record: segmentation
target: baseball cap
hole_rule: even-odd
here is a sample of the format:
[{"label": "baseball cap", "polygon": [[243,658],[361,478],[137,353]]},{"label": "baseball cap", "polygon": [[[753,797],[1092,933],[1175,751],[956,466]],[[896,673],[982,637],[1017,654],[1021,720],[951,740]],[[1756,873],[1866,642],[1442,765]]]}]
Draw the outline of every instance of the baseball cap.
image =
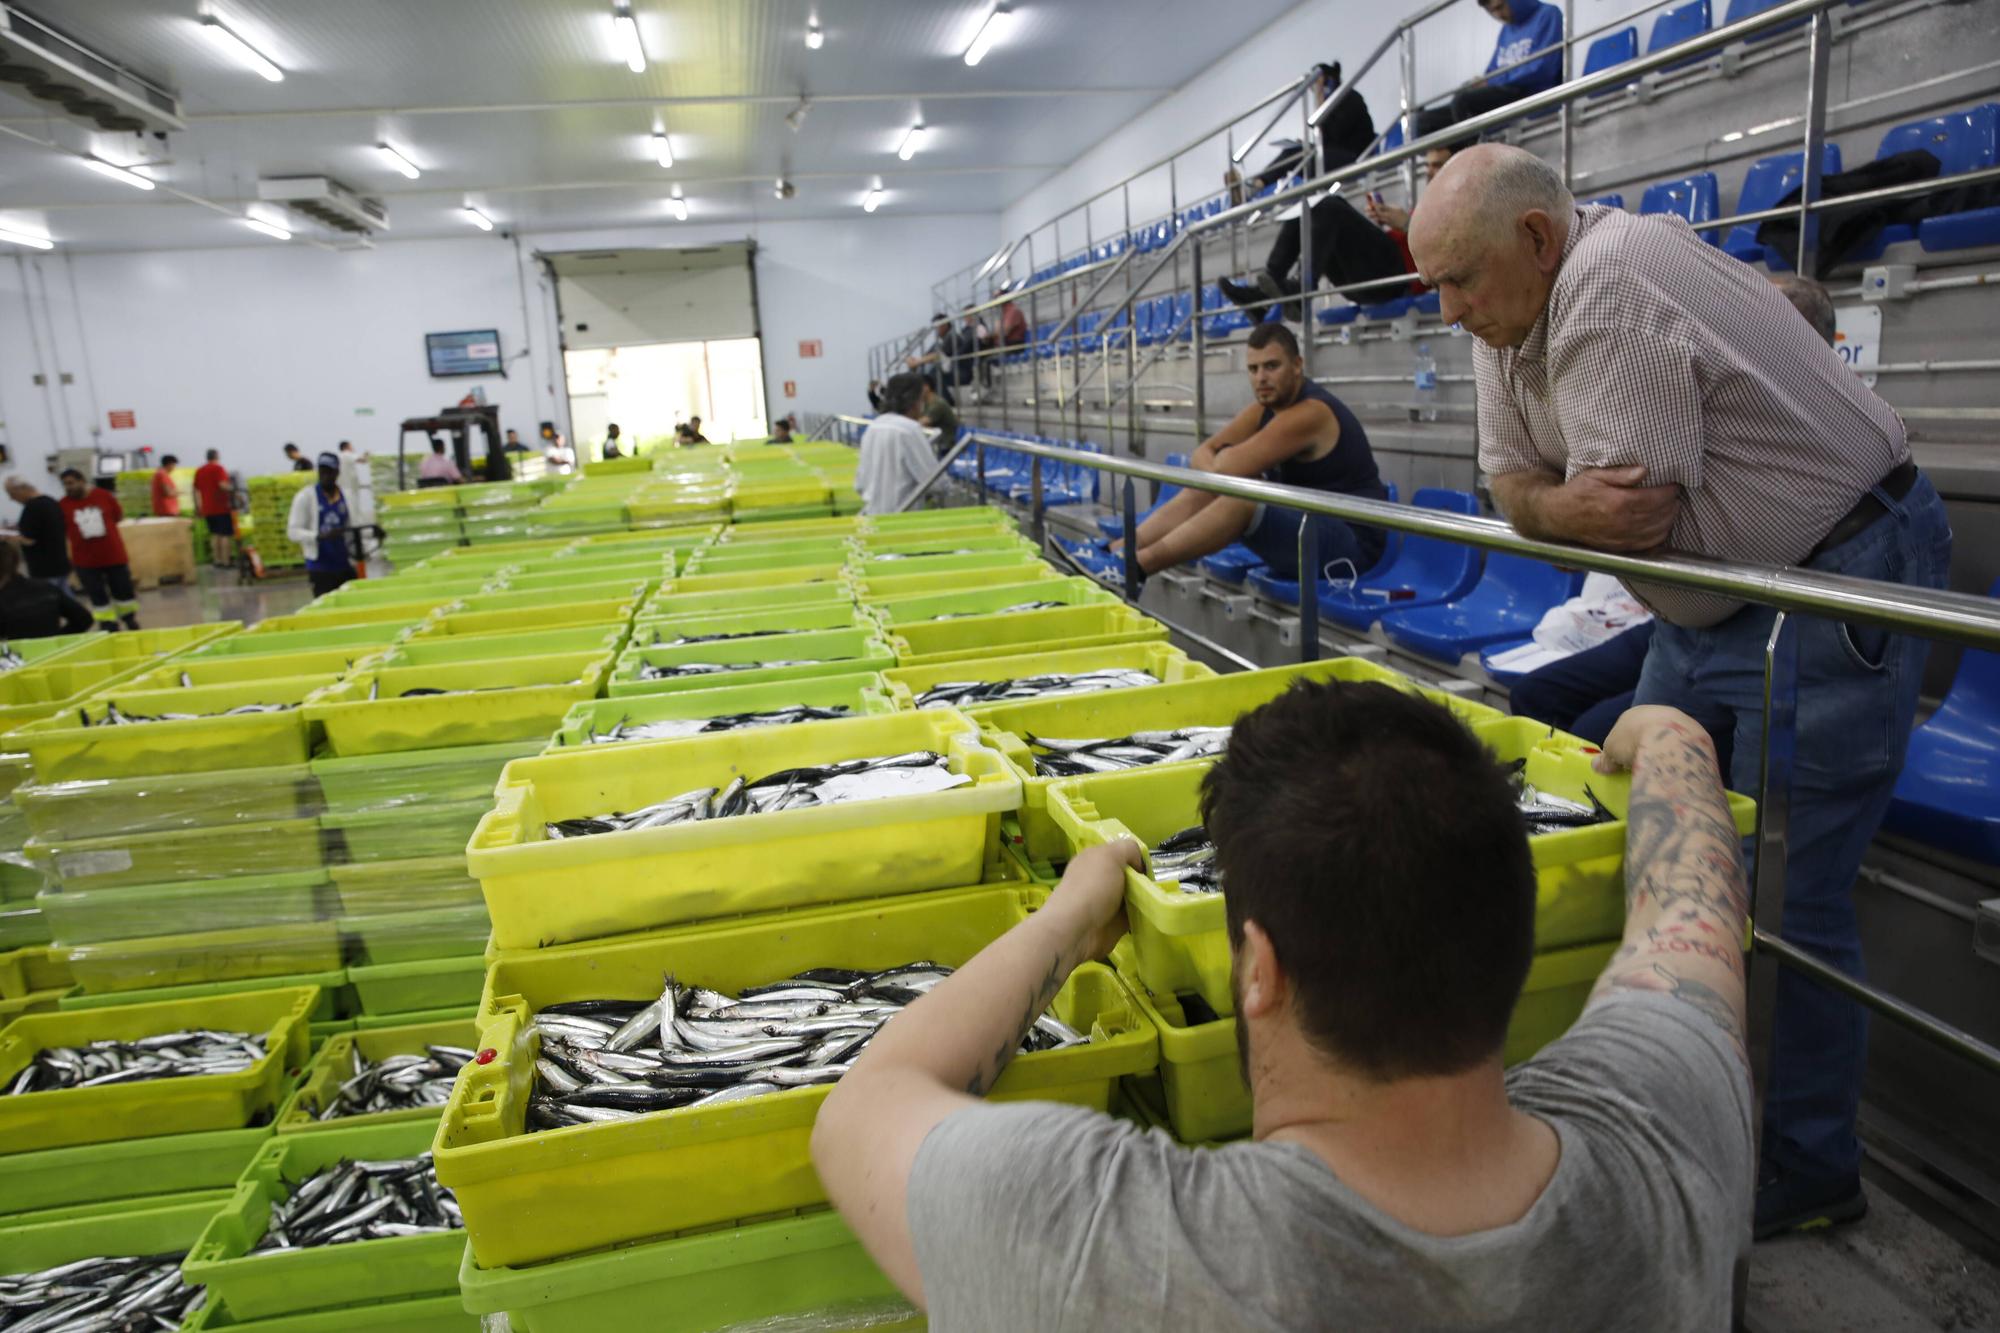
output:
[{"label": "baseball cap", "polygon": [[337,454],[333,452],[322,452],[317,455],[317,466],[336,470],[340,469],[340,460]]}]

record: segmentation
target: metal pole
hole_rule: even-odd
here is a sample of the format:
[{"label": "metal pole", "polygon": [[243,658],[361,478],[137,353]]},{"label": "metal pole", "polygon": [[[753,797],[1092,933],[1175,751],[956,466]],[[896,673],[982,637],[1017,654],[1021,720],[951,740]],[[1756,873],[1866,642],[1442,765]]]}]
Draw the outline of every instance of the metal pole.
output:
[{"label": "metal pole", "polygon": [[[1790,790],[1796,738],[1798,635],[1791,616],[1782,610],[1776,615],[1767,640],[1758,818],[1752,886],[1751,920],[1778,929],[1782,920],[1786,883]],[[1747,1043],[1756,1098],[1752,1116],[1761,1143],[1762,1107],[1769,1091],[1778,967],[1774,958],[1753,955],[1749,962],[1747,996]]]},{"label": "metal pole", "polygon": [[1123,523],[1122,569],[1126,601],[1136,603],[1140,595],[1137,553],[1135,481],[1128,475],[1122,485],[1122,515]]},{"label": "metal pole", "polygon": [[[1560,170],[1564,184],[1568,186],[1573,178],[1573,105],[1566,101],[1560,109]],[[1572,78],[1574,42],[1566,39],[1562,47],[1562,81],[1566,83]],[[1563,20],[1565,36],[1569,38],[1574,32],[1574,0],[1563,0]]]},{"label": "metal pole", "polygon": [[[1041,406],[1041,367],[1039,329],[1039,283],[1033,283],[1029,289],[1028,383],[1030,392],[1031,424],[1033,433],[1039,434]],[[1027,237],[1028,264],[1031,276],[1037,271],[1033,234]]]},{"label": "metal pole", "polygon": [[1805,123],[1800,201],[1798,212],[1799,232],[1796,265],[1798,273],[1811,277],[1816,266],[1816,232],[1811,214],[1811,206],[1820,197],[1830,56],[1831,16],[1823,10],[1813,14],[1809,33]]},{"label": "metal pole", "polygon": [[[1401,52],[1400,120],[1403,132],[1403,144],[1405,148],[1418,138],[1415,92],[1416,78],[1416,51],[1414,27],[1404,27],[1399,38]],[[1404,157],[1402,169],[1407,196],[1412,210],[1416,208],[1418,183],[1415,156]]]},{"label": "metal pole", "polygon": [[[1197,243],[1192,246],[1192,281],[1195,289],[1192,346],[1193,351],[1192,376],[1194,394],[1193,421],[1197,440],[1206,440],[1206,386],[1205,363],[1206,355],[1205,322],[1200,311],[1200,294],[1203,276],[1201,246]],[[1138,396],[1135,384],[1129,393],[1132,409],[1136,412]]]},{"label": "metal pole", "polygon": [[[1300,199],[1299,204],[1299,276],[1301,321],[1300,340],[1304,372],[1309,379],[1313,373],[1314,350],[1312,298],[1317,289],[1318,277],[1314,261],[1311,199]],[[1317,150],[1318,131],[1310,116],[1310,98],[1300,100],[1303,132],[1302,144],[1305,155],[1301,170],[1308,175],[1323,161]],[[1198,362],[1194,371],[1199,378],[1204,368]],[[1199,251],[1200,240],[1197,235],[1191,247]]]},{"label": "metal pole", "polygon": [[1301,517],[1299,545],[1300,662],[1313,662],[1319,657],[1319,620],[1317,594],[1320,571],[1319,547],[1317,526],[1309,514]]},{"label": "metal pole", "polygon": [[1031,460],[1031,526],[1034,539],[1038,545],[1044,544],[1045,536],[1045,513],[1043,479],[1043,458],[1038,455]]},{"label": "metal pole", "polygon": [[[1124,332],[1127,382],[1135,378],[1138,353],[1136,332],[1135,311],[1137,287],[1130,265],[1125,270]],[[1143,457],[1144,449],[1139,437],[1136,397],[1128,395],[1126,452]],[[1128,254],[1132,253],[1132,226],[1129,181],[1123,188],[1124,231]],[[1112,399],[1107,395],[1106,412],[1108,432]],[[1107,392],[1109,388],[1109,374],[1107,370]]]}]

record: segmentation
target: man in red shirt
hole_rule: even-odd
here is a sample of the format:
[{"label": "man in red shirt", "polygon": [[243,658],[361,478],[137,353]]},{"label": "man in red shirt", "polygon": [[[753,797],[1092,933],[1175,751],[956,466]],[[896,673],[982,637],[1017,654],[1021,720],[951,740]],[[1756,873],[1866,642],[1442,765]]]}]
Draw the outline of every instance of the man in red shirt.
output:
[{"label": "man in red shirt", "polygon": [[167,517],[178,516],[180,512],[179,492],[173,474],[178,462],[177,456],[169,454],[162,457],[160,466],[151,477],[151,512],[154,517]]},{"label": "man in red shirt", "polygon": [[227,569],[233,562],[233,544],[234,532],[231,499],[232,489],[227,471],[219,462],[219,451],[212,448],[206,451],[206,463],[195,472],[193,480],[198,510],[209,530],[213,567]]},{"label": "man in red shirt", "polygon": [[71,467],[60,474],[65,496],[59,503],[66,521],[73,565],[92,605],[94,617],[100,629],[117,631],[121,622],[127,629],[138,630],[137,603],[126,550],[117,526],[123,519],[122,508],[111,491],[90,484],[80,471]]}]

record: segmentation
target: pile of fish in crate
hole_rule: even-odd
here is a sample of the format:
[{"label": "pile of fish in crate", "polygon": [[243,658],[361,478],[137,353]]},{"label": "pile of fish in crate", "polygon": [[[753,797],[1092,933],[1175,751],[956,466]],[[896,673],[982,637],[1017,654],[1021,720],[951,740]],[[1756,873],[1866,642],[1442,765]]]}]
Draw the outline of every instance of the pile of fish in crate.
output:
[{"label": "pile of fish in crate", "polygon": [[[900,1298],[827,1205],[807,1152],[816,1107],[884,1025],[1038,905],[1075,849],[1132,835],[1155,853],[1127,882],[1131,934],[1109,961],[1079,968],[1030,1032],[993,1095],[1063,1100],[1133,1117],[1193,1144],[1247,1133],[1249,1098],[1237,1075],[1220,873],[1197,815],[1197,788],[1237,718],[1304,678],[1417,683],[1355,658],[1219,677],[1167,643],[1167,629],[1088,580],[1062,576],[994,509],[621,529],[570,540],[443,547],[413,568],[339,589],[291,617],[189,637],[16,732],[10,869],[32,883],[38,946],[0,957],[0,1038],[0,1300],[62,1328],[99,1313],[186,1329],[469,1329],[498,1312],[527,1333],[630,1327],[701,1329],[795,1316],[829,1327],[894,1320]],[[1507,1046],[1520,1059],[1573,1019],[1620,927],[1624,784],[1593,774],[1581,743],[1442,695],[1520,775],[1543,885],[1537,961]]]}]

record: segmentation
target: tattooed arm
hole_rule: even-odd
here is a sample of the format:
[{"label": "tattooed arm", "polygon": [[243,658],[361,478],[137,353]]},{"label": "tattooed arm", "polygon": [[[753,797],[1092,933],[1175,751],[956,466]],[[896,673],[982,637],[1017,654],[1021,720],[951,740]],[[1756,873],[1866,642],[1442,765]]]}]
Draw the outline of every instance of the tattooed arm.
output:
[{"label": "tattooed arm", "polygon": [[1725,800],[1712,744],[1706,732],[1688,717],[1668,707],[1639,707],[1624,713],[1606,741],[1598,766],[1603,771],[1629,766],[1633,774],[1626,852],[1627,921],[1623,944],[1596,985],[1593,1000],[1620,990],[1649,990],[1670,994],[1696,1008],[1727,1034],[1741,1055],[1745,1048],[1745,977],[1743,949],[1748,901],[1738,835]]},{"label": "tattooed arm", "polygon": [[823,1102],[810,1141],[815,1166],[831,1200],[878,1264],[912,1301],[922,1305],[921,1283],[908,1223],[907,1188],[918,1150],[931,1129],[990,1090],[1035,1019],[1045,1011],[1076,965],[1105,955],[1123,934],[1124,869],[1142,864],[1138,844],[1126,840],[1076,856],[1046,905],[888,1023]]}]

